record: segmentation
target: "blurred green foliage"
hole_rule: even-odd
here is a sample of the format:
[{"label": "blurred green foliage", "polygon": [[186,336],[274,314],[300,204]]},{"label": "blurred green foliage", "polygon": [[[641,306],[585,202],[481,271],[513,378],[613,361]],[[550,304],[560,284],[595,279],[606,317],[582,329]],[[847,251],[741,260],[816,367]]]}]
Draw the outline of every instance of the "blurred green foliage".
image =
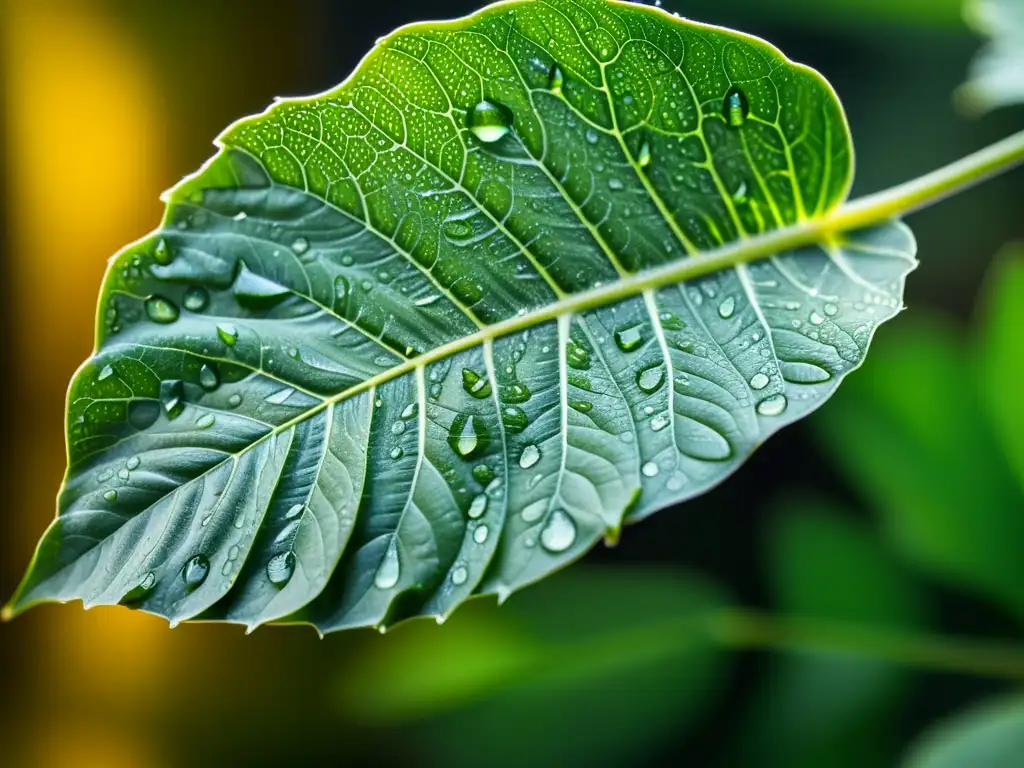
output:
[{"label": "blurred green foliage", "polygon": [[922,738],[912,749],[904,765],[908,768],[1018,768],[1024,755],[1024,699],[1016,697],[983,705],[940,724]]}]

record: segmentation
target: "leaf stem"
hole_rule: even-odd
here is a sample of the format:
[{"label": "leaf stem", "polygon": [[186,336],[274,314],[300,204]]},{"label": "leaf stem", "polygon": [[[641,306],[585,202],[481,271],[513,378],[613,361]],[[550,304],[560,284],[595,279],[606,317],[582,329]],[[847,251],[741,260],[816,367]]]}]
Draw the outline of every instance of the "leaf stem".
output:
[{"label": "leaf stem", "polygon": [[947,636],[929,636],[915,635],[888,629],[823,620],[796,618],[782,618],[745,608],[726,608],[711,615],[709,623],[714,640],[733,649],[768,649],[846,653],[925,669],[967,674],[1024,682],[1024,648],[994,641]]}]

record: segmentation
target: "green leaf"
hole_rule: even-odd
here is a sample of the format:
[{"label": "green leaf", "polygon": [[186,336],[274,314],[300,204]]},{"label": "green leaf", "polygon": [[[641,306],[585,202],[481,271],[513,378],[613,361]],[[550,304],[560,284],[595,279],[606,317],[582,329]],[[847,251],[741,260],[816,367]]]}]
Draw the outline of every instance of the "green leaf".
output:
[{"label": "green leaf", "polygon": [[706,630],[706,618],[725,604],[717,590],[686,574],[639,570],[592,570],[582,567],[552,579],[501,608],[475,600],[450,621],[441,634],[418,622],[405,625],[341,670],[338,679],[343,716],[364,726],[407,727],[422,762],[447,765],[486,765],[563,764],[616,765],[638,760],[680,737],[696,720],[720,686],[727,658]]},{"label": "green leaf", "polygon": [[[904,277],[915,265],[913,236],[896,222],[770,256],[759,232],[806,232],[845,199],[852,178],[852,148],[841,106],[825,80],[756,38],[680,20],[654,8],[597,0],[528,0],[493,7],[461,21],[410,26],[381,41],[344,85],[317,97],[284,101],[227,129],[213,160],[169,192],[162,228],[115,257],[101,295],[97,350],[72,382],[68,408],[69,467],[58,512],[8,613],[43,601],[81,599],[88,605],[126,602],[178,622],[198,617],[257,626],[270,621],[309,622],[322,631],[389,624],[412,615],[446,616],[472,594],[507,595],[577,558],[624,523],[704,492],[731,474],[768,436],[818,407],[862,360],[876,326],[900,310]],[[696,253],[735,243],[728,269],[681,284],[679,272],[706,270]]]},{"label": "green leaf", "polygon": [[1024,699],[1017,697],[986,704],[941,724],[923,737],[912,749],[904,765],[908,768],[960,768],[965,765],[974,768],[1017,768],[1024,753]]},{"label": "green leaf", "polygon": [[973,27],[991,38],[971,63],[968,81],[957,90],[957,102],[968,112],[983,113],[999,107],[1024,103],[1024,2],[1020,0],[966,0],[965,15]]},{"label": "green leaf", "polygon": [[[752,701],[741,731],[742,758],[738,764],[757,764],[759,756],[771,755],[774,763],[789,766],[856,766],[885,764],[894,743],[893,719],[905,698],[909,677],[905,668],[866,657],[836,652],[805,651],[781,653],[771,659],[767,678]],[[769,584],[774,605],[789,617],[820,619],[864,627],[912,629],[922,625],[924,599],[909,576],[875,536],[858,523],[840,516],[832,509],[813,502],[784,504],[785,512],[774,521],[768,543]]]},{"label": "green leaf", "polygon": [[1024,380],[1024,358],[1021,354],[1020,334],[1024,326],[1024,249],[1019,245],[1010,245],[998,258],[989,275],[987,297],[981,305],[979,381],[983,391],[983,400],[993,428],[1024,491],[1024,406],[1017,383]]},{"label": "green leaf", "polygon": [[815,427],[837,465],[878,511],[893,545],[912,562],[945,581],[998,601],[1019,616],[1024,616],[1024,578],[1020,566],[1024,551],[1024,520],[1019,513],[1020,495],[985,414],[966,344],[954,328],[938,321],[927,322],[919,313],[915,322],[899,324],[876,346],[871,363],[848,384],[843,397],[834,401]]}]

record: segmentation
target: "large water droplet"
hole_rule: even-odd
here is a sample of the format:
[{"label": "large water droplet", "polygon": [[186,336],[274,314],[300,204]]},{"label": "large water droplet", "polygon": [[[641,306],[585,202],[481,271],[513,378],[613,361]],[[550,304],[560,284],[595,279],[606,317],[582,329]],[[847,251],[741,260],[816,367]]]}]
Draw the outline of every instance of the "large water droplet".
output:
[{"label": "large water droplet", "polygon": [[235,297],[240,305],[249,309],[258,310],[268,309],[278,304],[291,294],[289,289],[277,283],[252,271],[242,262],[232,288]]},{"label": "large water droplet", "polygon": [[750,379],[750,387],[756,391],[764,389],[771,382],[768,376],[762,373],[757,373]]},{"label": "large water droplet", "polygon": [[476,519],[482,516],[486,511],[489,499],[486,494],[479,494],[472,501],[468,511],[468,514],[471,519]]},{"label": "large water droplet", "polygon": [[554,64],[550,70],[549,79],[549,89],[556,95],[561,95],[564,84],[564,76],[562,71],[557,64]]},{"label": "large water droplet", "polygon": [[215,368],[212,364],[203,364],[199,373],[199,383],[206,391],[214,391],[219,385],[219,377]]},{"label": "large water droplet", "polygon": [[529,400],[531,396],[530,391],[526,385],[520,382],[516,382],[502,388],[501,395],[503,401],[514,404],[523,403]]},{"label": "large water droplet", "polygon": [[196,429],[203,430],[210,428],[216,423],[216,416],[210,412],[201,416],[196,420],[195,425]]},{"label": "large water droplet", "polygon": [[473,531],[473,538],[475,543],[482,544],[486,542],[489,532],[488,526],[484,525],[480,525]]},{"label": "large water droplet", "polygon": [[540,540],[543,547],[550,552],[559,553],[568,550],[576,540],[576,525],[572,518],[561,510],[555,510],[549,518],[540,535]]},{"label": "large water droplet", "polygon": [[744,124],[749,114],[749,102],[744,92],[734,85],[727,93],[724,99],[723,106],[723,114],[726,120],[727,124],[733,127],[738,127]]},{"label": "large water droplet", "polygon": [[187,289],[183,298],[183,304],[186,309],[191,312],[199,312],[207,307],[209,300],[209,294],[207,290],[199,286],[192,286]]},{"label": "large water droplet", "polygon": [[153,255],[154,259],[158,264],[166,266],[172,262],[174,258],[174,254],[166,240],[161,238],[158,242],[154,250]]},{"label": "large water droplet", "polygon": [[531,444],[524,448],[520,457],[519,463],[521,468],[528,469],[537,464],[541,457],[541,450],[535,445]]},{"label": "large water droplet", "polygon": [[585,347],[569,342],[566,348],[566,356],[569,366],[578,370],[584,370],[589,369],[590,365],[589,355]]},{"label": "large water droplet", "polygon": [[126,468],[129,470],[134,470],[138,468],[141,463],[141,459],[137,456],[133,456],[128,459],[126,463]]},{"label": "large water droplet", "polygon": [[494,479],[495,475],[494,470],[489,466],[485,464],[479,464],[473,468],[472,473],[474,478],[482,485],[486,485]]},{"label": "large water droplet", "polygon": [[512,434],[517,434],[525,430],[528,425],[528,417],[525,411],[521,408],[517,406],[508,406],[502,409],[502,422],[505,428]]},{"label": "large water droplet", "polygon": [[150,320],[156,323],[167,324],[175,322],[178,318],[180,313],[178,307],[168,299],[157,295],[149,297],[145,302],[145,311]]},{"label": "large water droplet", "polygon": [[238,332],[235,326],[229,323],[222,323],[217,325],[217,333],[221,340],[228,346],[234,346],[238,339]]},{"label": "large water droplet", "polygon": [[657,464],[653,462],[646,462],[642,468],[642,472],[645,477],[652,478],[659,474],[659,468]]},{"label": "large water droplet", "polygon": [[728,319],[732,317],[735,311],[735,300],[732,296],[727,297],[719,304],[718,311],[719,316],[723,319]]},{"label": "large water droplet", "polygon": [[116,490],[112,489],[107,491],[103,495],[104,500],[110,503],[117,501],[118,494]]},{"label": "large water droplet", "polygon": [[631,352],[636,350],[642,345],[644,340],[642,323],[638,323],[616,330],[614,335],[617,346],[624,352]]},{"label": "large water droplet", "polygon": [[209,572],[210,566],[209,560],[205,555],[199,554],[190,559],[183,568],[182,573],[182,578],[188,590],[190,591],[196,588],[204,582]]},{"label": "large water droplet", "polygon": [[291,248],[295,253],[300,255],[306,252],[309,248],[309,242],[305,237],[299,236],[291,243]]},{"label": "large water droplet", "polygon": [[463,386],[466,392],[476,399],[481,399],[489,397],[492,391],[488,378],[473,370],[467,368],[462,371]]},{"label": "large water droplet", "polygon": [[586,401],[569,401],[569,406],[578,412],[586,414],[586,413],[590,413],[593,408],[593,404]]},{"label": "large water droplet", "polygon": [[275,586],[279,588],[283,587],[290,579],[294,571],[295,563],[295,557],[292,551],[287,551],[273,556],[268,562],[266,569],[268,580]]},{"label": "large water droplet", "polygon": [[465,583],[468,578],[468,571],[465,566],[459,565],[452,570],[451,580],[454,586],[459,586]]},{"label": "large water droplet", "polygon": [[467,119],[468,126],[472,133],[481,141],[485,143],[495,143],[510,132],[514,118],[510,110],[505,106],[495,102],[483,101],[476,105],[469,111]]},{"label": "large water droplet", "polygon": [[665,378],[665,368],[663,364],[656,364],[640,371],[636,376],[636,381],[639,388],[644,392],[649,394],[658,390],[664,382]]},{"label": "large water droplet", "polygon": [[779,416],[785,411],[788,405],[788,401],[785,395],[780,393],[771,396],[761,401],[757,406],[757,411],[760,415],[767,416]]},{"label": "large water droplet", "polygon": [[448,444],[461,458],[468,459],[478,454],[484,450],[489,442],[489,435],[483,421],[471,415],[461,414],[454,419],[449,433]]},{"label": "large water droplet", "polygon": [[397,544],[397,537],[392,537],[383,559],[374,577],[374,583],[377,588],[382,589],[390,589],[397,584],[400,576],[400,565]]},{"label": "large water droplet", "polygon": [[184,408],[184,386],[182,380],[166,380],[161,382],[159,399],[166,415],[170,421],[178,417]]}]

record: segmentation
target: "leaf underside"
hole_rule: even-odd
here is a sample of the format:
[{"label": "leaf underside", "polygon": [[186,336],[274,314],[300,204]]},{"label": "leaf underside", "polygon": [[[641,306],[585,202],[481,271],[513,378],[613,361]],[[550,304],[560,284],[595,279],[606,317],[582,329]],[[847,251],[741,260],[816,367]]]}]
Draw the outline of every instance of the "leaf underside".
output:
[{"label": "leaf underside", "polygon": [[[727,477],[771,434],[815,409],[862,360],[874,330],[901,308],[904,277],[915,266],[912,234],[897,222],[701,278],[531,319],[573,293],[618,284],[622,277],[759,233],[816,218],[844,202],[852,178],[852,148],[842,109],[827,82],[758,39],[670,17],[657,9],[599,0],[528,0],[497,5],[461,21],[410,26],[381,41],[344,85],[312,99],[285,100],[227,129],[211,162],[169,192],[162,227],[114,257],[100,299],[96,352],[71,382],[67,419],[69,466],[57,514],[11,607],[12,613],[46,600],[129,605],[179,622],[196,618],[242,623],[309,622],[323,632],[426,615],[443,618],[474,593],[506,595],[570,562],[628,522],[704,492]],[[513,333],[492,326],[519,317]]]}]

